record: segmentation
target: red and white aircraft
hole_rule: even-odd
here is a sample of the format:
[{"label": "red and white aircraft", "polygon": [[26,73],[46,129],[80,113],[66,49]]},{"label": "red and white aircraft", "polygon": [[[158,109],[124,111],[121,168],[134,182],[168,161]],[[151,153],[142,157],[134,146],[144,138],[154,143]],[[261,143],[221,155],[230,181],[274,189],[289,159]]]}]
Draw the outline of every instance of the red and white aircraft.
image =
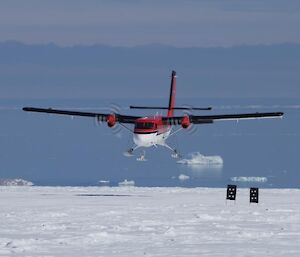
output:
[{"label": "red and white aircraft", "polygon": [[[134,129],[132,129],[134,146],[127,151],[127,155],[132,155],[137,148],[144,147],[150,147],[160,145],[168,148],[173,152],[172,157],[178,157],[177,150],[170,147],[166,142],[168,138],[176,133],[180,130],[189,128],[191,124],[210,124],[216,121],[229,120],[252,119],[273,118],[282,117],[284,113],[280,112],[255,113],[237,114],[211,115],[202,115],[198,116],[186,114],[182,116],[174,116],[174,110],[211,110],[212,108],[175,107],[176,83],[176,72],[172,70],[170,95],[168,107],[154,107],[130,106],[131,109],[163,109],[167,110],[167,116],[157,116],[146,117],[122,115],[117,113],[108,113],[108,114],[93,112],[87,112],[63,110],[48,108],[44,108],[24,107],[23,110],[29,112],[34,112],[56,114],[75,116],[80,116],[96,118],[99,121],[107,122],[107,125],[112,128],[118,123],[123,124],[134,124]],[[172,132],[172,127],[178,125],[182,127]],[[144,155],[137,159],[140,160],[144,160]]]}]

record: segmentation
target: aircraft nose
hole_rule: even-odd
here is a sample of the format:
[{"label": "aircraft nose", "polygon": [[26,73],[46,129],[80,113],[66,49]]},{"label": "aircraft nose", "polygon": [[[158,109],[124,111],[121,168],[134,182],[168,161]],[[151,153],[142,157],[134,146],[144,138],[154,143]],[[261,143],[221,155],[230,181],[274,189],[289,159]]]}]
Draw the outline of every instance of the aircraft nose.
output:
[{"label": "aircraft nose", "polygon": [[141,135],[138,134],[134,134],[133,139],[134,143],[137,145],[141,145],[142,140]]},{"label": "aircraft nose", "polygon": [[148,147],[152,146],[154,144],[154,140],[153,135],[147,134],[134,134],[134,137],[133,138],[134,142],[137,146]]}]

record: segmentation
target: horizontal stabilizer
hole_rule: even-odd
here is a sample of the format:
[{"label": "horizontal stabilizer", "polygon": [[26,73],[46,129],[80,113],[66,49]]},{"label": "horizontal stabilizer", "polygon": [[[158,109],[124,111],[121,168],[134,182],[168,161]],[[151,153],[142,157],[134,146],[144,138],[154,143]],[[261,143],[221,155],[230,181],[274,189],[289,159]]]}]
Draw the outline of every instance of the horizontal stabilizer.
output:
[{"label": "horizontal stabilizer", "polygon": [[[177,110],[212,110],[212,107],[174,107],[170,109]],[[158,109],[167,110],[170,108],[166,107],[158,107],[154,106],[150,107],[146,106],[130,106],[130,109]]]}]

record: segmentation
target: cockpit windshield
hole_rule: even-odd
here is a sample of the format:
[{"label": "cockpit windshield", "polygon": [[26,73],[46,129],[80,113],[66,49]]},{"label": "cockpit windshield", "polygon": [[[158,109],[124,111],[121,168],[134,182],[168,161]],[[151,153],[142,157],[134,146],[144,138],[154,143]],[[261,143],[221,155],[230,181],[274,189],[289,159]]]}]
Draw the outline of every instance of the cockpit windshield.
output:
[{"label": "cockpit windshield", "polygon": [[155,127],[155,123],[151,122],[137,122],[135,125],[135,129],[154,129]]}]

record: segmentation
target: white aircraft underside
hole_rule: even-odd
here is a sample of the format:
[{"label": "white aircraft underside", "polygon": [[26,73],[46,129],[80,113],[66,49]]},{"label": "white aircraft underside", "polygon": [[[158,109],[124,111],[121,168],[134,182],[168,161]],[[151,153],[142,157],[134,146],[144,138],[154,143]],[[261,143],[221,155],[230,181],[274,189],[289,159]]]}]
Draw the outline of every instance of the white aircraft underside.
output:
[{"label": "white aircraft underside", "polygon": [[142,134],[134,133],[133,140],[137,147],[149,147],[159,145],[165,146],[166,145],[165,140],[169,137],[171,130],[166,131],[168,132],[160,133],[156,132],[154,133]]}]

